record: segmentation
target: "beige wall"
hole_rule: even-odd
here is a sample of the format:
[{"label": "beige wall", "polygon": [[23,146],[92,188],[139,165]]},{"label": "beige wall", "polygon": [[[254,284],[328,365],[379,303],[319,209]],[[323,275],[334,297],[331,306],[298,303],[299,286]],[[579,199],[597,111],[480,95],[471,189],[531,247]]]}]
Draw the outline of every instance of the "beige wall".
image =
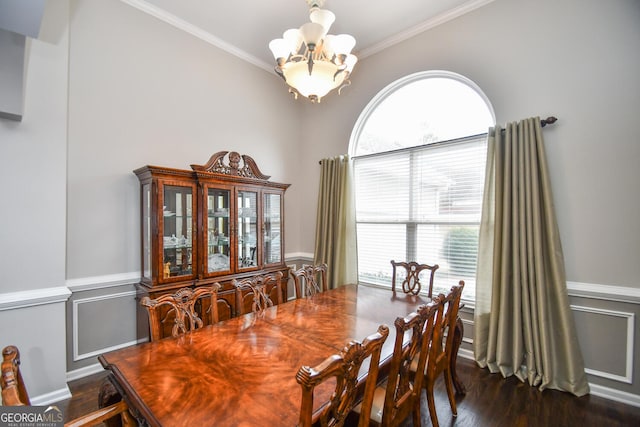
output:
[{"label": "beige wall", "polygon": [[[561,120],[545,132],[557,211],[570,281],[598,285],[621,285],[638,291],[640,241],[638,192],[640,151],[636,121],[640,107],[640,48],[640,4],[633,0],[608,2],[571,0],[553,1],[500,0],[365,59],[357,65],[351,86],[339,97],[332,93],[317,105],[291,99],[280,79],[118,1],[55,1],[56,8],[47,12],[48,19],[64,17],[64,25],[48,39],[33,41],[29,55],[23,123],[0,120],[0,172],[5,182],[0,234],[4,254],[0,259],[0,316],[17,325],[32,365],[45,347],[54,362],[28,381],[38,393],[67,392],[60,375],[65,340],[68,371],[95,364],[95,357],[70,362],[74,344],[82,355],[129,342],[131,333],[98,341],[91,326],[94,301],[112,304],[116,295],[128,301],[139,270],[139,189],[132,170],[147,163],[188,169],[191,163],[203,163],[217,150],[235,150],[253,156],[262,170],[275,180],[292,184],[286,195],[286,251],[292,259],[305,259],[313,252],[319,159],[348,152],[350,133],[361,111],[380,90],[396,79],[421,70],[442,69],[462,74],[476,82],[492,101],[499,124],[535,115],[555,115]],[[588,312],[595,323],[604,311],[619,319],[631,319],[638,306],[636,294],[626,306],[617,306],[613,300]],[[38,312],[53,316],[46,330],[31,321],[33,307],[22,307],[16,297],[51,305]],[[77,308],[81,326],[67,316],[68,339],[62,327],[65,284],[75,292],[66,310]],[[136,313],[114,313],[113,330],[129,328]],[[639,397],[640,383],[633,378],[620,389]],[[621,373],[620,366],[602,366],[600,359],[592,361],[596,368]],[[626,320],[629,332],[616,338],[632,337],[638,324]],[[108,313],[100,310],[100,323],[108,323]],[[630,355],[639,354],[627,340]],[[39,295],[19,293],[32,290]],[[604,386],[618,387],[618,381]]]},{"label": "beige wall", "polygon": [[[28,41],[25,74],[24,106],[22,122],[0,119],[0,175],[3,185],[0,207],[0,286],[0,348],[12,344],[20,348],[24,370],[24,378],[34,404],[63,399],[70,396],[66,383],[65,317],[65,302],[70,293],[65,286],[66,176],[68,45],[68,2],[60,1],[47,7],[47,13],[42,23],[42,39]],[[0,62],[7,59],[0,50]]]},{"label": "beige wall", "polygon": [[[310,133],[305,140],[305,170],[315,170],[319,158],[347,153],[350,134],[360,112],[377,93],[394,80],[418,71],[437,69],[453,71],[471,79],[481,87],[493,105],[498,124],[533,116],[555,115],[560,121],[544,131],[557,213],[565,255],[568,280],[595,284],[618,285],[640,288],[640,222],[640,199],[637,188],[640,178],[640,147],[637,123],[640,106],[640,3],[631,0],[610,2],[588,1],[557,1],[498,0],[486,6],[365,59],[356,66],[352,85],[339,97],[330,97],[319,106],[305,106],[306,124],[323,123],[323,132]],[[303,226],[302,251],[312,251],[312,226]],[[298,178],[311,192],[317,188],[318,175],[310,174]],[[315,216],[315,204],[310,193],[302,215],[305,221]]]},{"label": "beige wall", "polygon": [[[273,181],[295,183],[299,144],[298,123],[300,114],[295,103],[291,102],[278,77],[270,74],[121,2],[74,1],[71,28],[69,103],[67,278],[72,279],[122,273],[139,272],[139,183],[132,170],[147,164],[189,169],[191,164],[204,164],[213,153],[223,150],[232,150],[251,155],[264,173],[271,175]],[[286,246],[295,247],[295,229],[299,215],[297,205],[287,198],[286,215],[288,221]],[[293,200],[298,189],[294,183],[287,195]]]}]

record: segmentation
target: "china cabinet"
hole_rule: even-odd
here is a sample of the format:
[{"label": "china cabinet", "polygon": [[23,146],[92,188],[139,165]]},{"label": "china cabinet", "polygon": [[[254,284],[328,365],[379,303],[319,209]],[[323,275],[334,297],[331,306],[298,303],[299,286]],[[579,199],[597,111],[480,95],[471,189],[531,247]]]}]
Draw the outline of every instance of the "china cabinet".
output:
[{"label": "china cabinet", "polygon": [[288,271],[284,261],[284,194],[289,185],[269,181],[269,176],[263,174],[251,157],[233,152],[222,151],[214,154],[205,165],[191,165],[191,171],[148,165],[135,170],[141,186],[141,257],[142,275],[139,287],[139,297],[147,295],[151,298],[173,292],[182,287],[206,286],[218,281],[222,286],[219,296],[220,319],[234,317],[235,311],[231,280],[279,271],[283,272],[283,298],[286,298]]}]

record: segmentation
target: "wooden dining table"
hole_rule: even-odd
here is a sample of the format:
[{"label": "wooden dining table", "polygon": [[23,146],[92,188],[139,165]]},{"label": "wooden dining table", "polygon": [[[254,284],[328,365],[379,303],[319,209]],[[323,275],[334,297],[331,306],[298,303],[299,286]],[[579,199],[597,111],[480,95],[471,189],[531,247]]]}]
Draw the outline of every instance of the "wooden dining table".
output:
[{"label": "wooden dining table", "polygon": [[[308,298],[295,300],[271,307],[260,313],[251,313],[214,324],[177,337],[141,344],[100,355],[98,359],[105,369],[110,370],[109,381],[104,387],[114,387],[118,399],[123,398],[128,402],[131,412],[141,423],[153,426],[213,425],[218,426],[296,426],[299,418],[301,389],[294,376],[302,365],[315,366],[331,355],[340,352],[350,340],[361,340],[376,331],[380,324],[389,325],[390,333],[382,349],[381,364],[388,364],[392,354],[395,336],[394,319],[416,310],[419,305],[429,303],[428,298],[391,292],[391,290],[359,285],[346,285]],[[331,389],[322,387],[317,393],[317,403],[329,398]],[[367,369],[363,365],[360,381],[365,381]],[[464,391],[460,382],[456,380],[459,393]],[[115,394],[113,389],[102,394]],[[108,404],[104,395],[100,401]]]}]

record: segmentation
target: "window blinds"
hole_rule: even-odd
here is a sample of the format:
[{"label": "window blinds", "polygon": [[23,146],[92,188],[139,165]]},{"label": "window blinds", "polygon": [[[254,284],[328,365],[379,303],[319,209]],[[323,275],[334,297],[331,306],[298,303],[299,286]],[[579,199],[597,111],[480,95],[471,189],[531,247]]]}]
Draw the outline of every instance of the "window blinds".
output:
[{"label": "window blinds", "polygon": [[460,280],[465,280],[465,296],[470,297],[475,286],[477,247],[486,159],[486,134],[389,152],[354,158],[359,281],[391,286],[391,269],[390,260],[437,264],[441,267],[435,274],[435,287],[445,290]]}]

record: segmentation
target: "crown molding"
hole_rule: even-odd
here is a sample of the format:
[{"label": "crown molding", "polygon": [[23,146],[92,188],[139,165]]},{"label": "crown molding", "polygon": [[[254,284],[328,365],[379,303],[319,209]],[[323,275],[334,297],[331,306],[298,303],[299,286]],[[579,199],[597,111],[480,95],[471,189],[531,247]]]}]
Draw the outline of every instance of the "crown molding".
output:
[{"label": "crown molding", "polygon": [[269,64],[223,40],[200,28],[183,20],[172,14],[151,4],[144,0],[121,0],[122,2],[162,21],[172,26],[196,37],[220,49],[269,72],[272,73],[274,68],[273,65]]},{"label": "crown molding", "polygon": [[[186,21],[144,0],[119,0],[122,2],[194,36],[272,74],[274,70],[273,65],[265,62],[241,49]],[[464,4],[440,14],[435,17],[386,39],[370,47],[356,52],[361,60],[365,58],[435,27],[472,11],[493,2],[495,0],[470,0]]]},{"label": "crown molding", "polygon": [[456,18],[495,1],[496,0],[471,0],[457,7],[440,14],[424,22],[399,33],[384,40],[370,47],[357,52],[359,57],[363,59],[415,36],[430,29],[445,23]]}]

